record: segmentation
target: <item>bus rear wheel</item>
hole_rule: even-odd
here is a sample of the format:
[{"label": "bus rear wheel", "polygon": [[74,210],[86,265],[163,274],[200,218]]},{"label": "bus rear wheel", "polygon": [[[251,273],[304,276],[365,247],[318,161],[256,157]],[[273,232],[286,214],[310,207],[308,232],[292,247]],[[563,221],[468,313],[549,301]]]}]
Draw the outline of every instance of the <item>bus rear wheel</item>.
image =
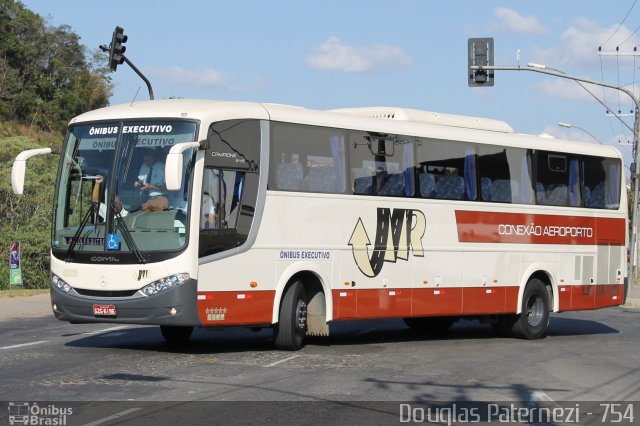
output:
[{"label": "bus rear wheel", "polygon": [[403,319],[406,325],[413,330],[423,333],[441,334],[446,332],[453,324],[457,319],[454,317],[409,317]]},{"label": "bus rear wheel", "polygon": [[525,288],[522,301],[522,310],[520,314],[515,317],[511,330],[514,336],[530,340],[537,339],[543,336],[547,329],[549,322],[550,303],[549,298],[549,294],[544,283],[540,280],[535,278],[530,280]]},{"label": "bus rear wheel", "polygon": [[305,290],[301,282],[297,281],[287,288],[281,303],[278,323],[274,327],[274,342],[277,349],[291,351],[298,350],[303,346],[303,342],[307,329],[307,302]]},{"label": "bus rear wheel", "polygon": [[189,339],[193,331],[193,326],[160,326],[160,330],[163,336],[168,344],[173,346],[177,346],[185,344]]}]

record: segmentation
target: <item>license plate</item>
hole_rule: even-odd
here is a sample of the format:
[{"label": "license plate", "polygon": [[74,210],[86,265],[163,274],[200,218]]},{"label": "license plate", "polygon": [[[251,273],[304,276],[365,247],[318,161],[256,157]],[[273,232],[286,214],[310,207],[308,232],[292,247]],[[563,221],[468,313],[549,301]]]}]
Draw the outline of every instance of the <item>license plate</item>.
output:
[{"label": "license plate", "polygon": [[93,307],[93,312],[94,316],[116,316],[116,306],[114,305],[102,305],[94,304]]}]

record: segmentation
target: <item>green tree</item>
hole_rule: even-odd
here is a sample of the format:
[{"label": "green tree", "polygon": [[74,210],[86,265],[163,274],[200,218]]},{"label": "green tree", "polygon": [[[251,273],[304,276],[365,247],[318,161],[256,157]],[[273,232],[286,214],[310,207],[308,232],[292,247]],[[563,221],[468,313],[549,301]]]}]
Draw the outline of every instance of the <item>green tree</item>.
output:
[{"label": "green tree", "polygon": [[0,288],[6,288],[8,281],[8,251],[11,240],[21,240],[23,278],[26,288],[48,287],[52,196],[57,172],[57,157],[37,157],[29,161],[25,185],[25,195],[15,196],[10,187],[10,173],[13,160],[18,153],[27,149],[59,145],[63,137],[63,131],[71,118],[84,112],[108,105],[112,87],[108,72],[106,55],[98,50],[89,50],[80,43],[80,37],[67,25],[52,27],[40,16],[29,10],[18,0],[0,0],[0,260],[0,284]]},{"label": "green tree", "polygon": [[55,27],[49,26],[42,17],[26,9],[23,4],[15,0],[0,0],[0,117],[29,125],[34,125],[42,129],[62,131],[70,118],[86,111],[107,105],[111,93],[112,87],[107,67],[98,63],[106,64],[107,60],[105,55],[97,50],[88,51],[79,41],[79,36],[66,25]]},{"label": "green tree", "polygon": [[29,161],[25,185],[25,195],[18,196],[13,194],[10,185],[10,174],[12,162],[17,154],[24,150],[57,144],[53,139],[36,141],[24,136],[0,138],[0,258],[4,259],[0,264],[0,281],[5,289],[8,282],[8,251],[11,240],[20,240],[22,251],[22,271],[25,288],[35,288],[47,286],[48,280],[51,212],[52,198],[57,169],[57,161],[52,158],[37,157]]}]

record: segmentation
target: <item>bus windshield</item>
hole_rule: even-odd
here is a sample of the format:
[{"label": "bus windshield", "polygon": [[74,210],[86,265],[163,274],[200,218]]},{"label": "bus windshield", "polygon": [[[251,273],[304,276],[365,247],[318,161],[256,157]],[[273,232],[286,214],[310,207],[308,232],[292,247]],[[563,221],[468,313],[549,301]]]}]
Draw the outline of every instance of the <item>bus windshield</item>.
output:
[{"label": "bus windshield", "polygon": [[65,144],[57,188],[52,243],[55,255],[65,251],[68,261],[77,253],[85,252],[134,253],[140,262],[145,252],[181,250],[186,243],[193,150],[186,150],[183,158],[184,172],[182,188],[177,191],[167,191],[164,178],[164,160],[172,145],[194,141],[197,123],[184,121],[127,121],[78,125],[70,128]]}]

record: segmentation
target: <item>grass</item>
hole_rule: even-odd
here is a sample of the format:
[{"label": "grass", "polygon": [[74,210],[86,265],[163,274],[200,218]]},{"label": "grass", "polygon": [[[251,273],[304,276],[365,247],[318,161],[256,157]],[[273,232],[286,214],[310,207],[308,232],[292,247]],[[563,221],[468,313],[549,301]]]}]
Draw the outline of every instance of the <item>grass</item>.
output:
[{"label": "grass", "polygon": [[40,295],[49,293],[49,289],[13,289],[9,290],[0,290],[0,298],[5,298],[20,297]]}]

